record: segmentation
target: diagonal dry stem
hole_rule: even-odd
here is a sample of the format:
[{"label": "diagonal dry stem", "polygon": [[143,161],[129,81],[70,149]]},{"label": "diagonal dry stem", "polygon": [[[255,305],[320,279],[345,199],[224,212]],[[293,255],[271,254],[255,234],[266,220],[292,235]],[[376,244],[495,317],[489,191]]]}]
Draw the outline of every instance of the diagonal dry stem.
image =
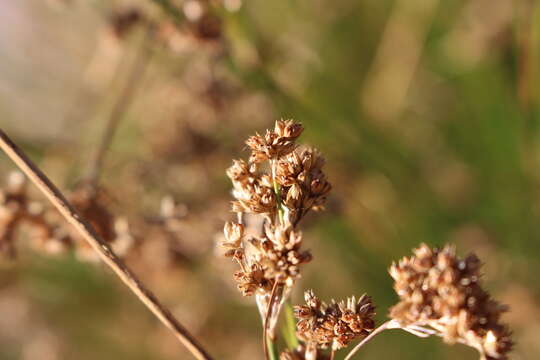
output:
[{"label": "diagonal dry stem", "polygon": [[153,293],[145,287],[142,283],[113,251],[109,246],[96,232],[93,228],[76,210],[66,199],[58,189],[48,178],[8,136],[0,128],[0,147],[30,179],[58,210],[77,230],[94,249],[101,258],[162,323],[172,331],[176,337],[192,354],[197,360],[213,360],[202,346],[178,321],[166,307],[162,305]]}]

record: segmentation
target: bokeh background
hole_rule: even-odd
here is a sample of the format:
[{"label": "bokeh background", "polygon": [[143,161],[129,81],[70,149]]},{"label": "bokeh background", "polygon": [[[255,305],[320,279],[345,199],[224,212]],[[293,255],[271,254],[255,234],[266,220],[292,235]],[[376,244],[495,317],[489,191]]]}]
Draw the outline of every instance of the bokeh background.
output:
[{"label": "bokeh background", "polygon": [[[248,156],[242,144],[246,136],[271,126],[276,118],[295,118],[307,127],[301,140],[318,147],[327,157],[327,173],[334,186],[326,212],[312,214],[302,230],[314,255],[292,297],[295,303],[301,302],[303,290],[313,287],[324,300],[369,292],[378,306],[378,319],[382,321],[396,298],[386,268],[421,242],[436,245],[454,242],[462,255],[474,250],[485,263],[485,287],[513,309],[505,318],[514,330],[517,343],[512,360],[540,358],[540,148],[540,3],[533,0],[296,0],[282,1],[236,0],[143,1],[21,0],[0,2],[0,125],[26,150],[62,189],[69,191],[88,174],[107,127],[116,129],[100,170],[100,183],[107,195],[110,212],[128,219],[136,246],[124,256],[130,265],[219,359],[262,359],[260,320],[251,298],[242,298],[232,282],[233,264],[219,256],[214,244],[229,214],[229,183],[224,172],[234,158]],[[52,255],[29,246],[24,228],[17,235],[17,258],[0,260],[0,360],[118,359],[141,360],[190,359],[189,355],[103,265],[78,259],[72,252]],[[402,332],[387,332],[364,348],[358,359],[477,359],[476,352],[461,345],[447,346],[438,339],[420,339]],[[175,213],[172,226],[147,225],[167,211]],[[15,166],[4,156],[0,156],[0,172],[4,179]]]}]

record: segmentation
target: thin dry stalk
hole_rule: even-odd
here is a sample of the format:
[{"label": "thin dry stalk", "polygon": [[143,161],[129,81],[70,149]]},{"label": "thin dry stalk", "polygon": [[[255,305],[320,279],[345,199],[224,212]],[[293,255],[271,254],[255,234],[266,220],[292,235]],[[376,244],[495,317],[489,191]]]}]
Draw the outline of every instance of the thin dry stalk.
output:
[{"label": "thin dry stalk", "polygon": [[117,128],[126,110],[130,105],[135,95],[137,88],[137,84],[143,76],[152,54],[151,43],[155,33],[155,24],[149,23],[145,31],[144,38],[138,51],[137,56],[131,69],[126,82],[113,108],[106,121],[106,125],[100,142],[90,163],[90,167],[87,178],[92,183],[97,183],[104,163],[106,154],[114,137]]},{"label": "thin dry stalk", "polygon": [[396,321],[392,320],[389,320],[381,325],[376,329],[373,331],[353,348],[345,358],[344,360],[350,360],[360,349],[363,346],[377,335],[384,331],[384,330],[398,328],[399,326]]},{"label": "thin dry stalk", "polygon": [[142,283],[113,251],[110,247],[96,232],[93,228],[76,210],[66,199],[58,189],[48,178],[8,136],[0,128],[0,147],[30,179],[58,210],[77,230],[86,241],[91,245],[101,258],[145,305],[163,324],[173,332],[176,337],[192,354],[197,360],[211,360],[213,359],[191,334],[179,322],[166,307],[162,305],[153,293],[145,287]]}]

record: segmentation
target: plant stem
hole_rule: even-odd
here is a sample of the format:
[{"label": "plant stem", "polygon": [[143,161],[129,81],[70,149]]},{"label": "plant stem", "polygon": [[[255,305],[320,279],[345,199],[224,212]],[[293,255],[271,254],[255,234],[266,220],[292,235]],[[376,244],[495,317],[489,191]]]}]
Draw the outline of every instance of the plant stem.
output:
[{"label": "plant stem", "polygon": [[295,322],[293,309],[290,298],[286,301],[284,310],[285,314],[285,324],[282,329],[283,335],[284,333],[284,338],[287,344],[287,348],[294,349],[299,345],[298,340],[296,336],[296,322]]},{"label": "plant stem", "polygon": [[279,285],[278,281],[275,281],[272,289],[268,305],[267,307],[266,314],[263,325],[263,346],[265,358],[267,360],[271,359],[275,359],[275,346],[273,338],[268,336],[268,328],[270,319],[272,315],[273,305],[276,299],[277,292]]},{"label": "plant stem", "polygon": [[59,211],[69,223],[73,225],[81,235],[93,248],[101,258],[162,323],[173,332],[176,337],[191,353],[197,360],[213,360],[206,351],[190,333],[187,329],[183,327],[167,308],[161,304],[154,294],[149,290],[143,284],[114,252],[110,247],[96,232],[89,222],[84,219],[50,180],[8,136],[0,128],[0,147],[28,177]]},{"label": "plant stem", "polygon": [[276,178],[276,164],[277,160],[271,160],[272,181],[273,183],[274,191],[276,196],[276,200],[278,216],[279,221],[281,225],[284,225],[284,211],[281,196],[281,192],[280,185],[277,183]]},{"label": "plant stem", "polygon": [[142,43],[136,58],[128,76],[127,80],[119,95],[118,99],[114,105],[112,110],[107,119],[105,128],[99,144],[91,161],[88,173],[87,178],[93,184],[97,183],[105,160],[105,156],[110,146],[117,128],[126,110],[130,105],[134,97],[137,87],[137,83],[143,76],[149,62],[152,52],[150,46],[155,33],[155,25],[151,23],[147,27]]},{"label": "plant stem", "polygon": [[377,335],[384,331],[385,330],[390,329],[397,328],[401,327],[393,320],[389,320],[381,325],[376,329],[373,331],[365,338],[353,348],[345,358],[344,360],[350,360],[356,353],[361,347],[367,343]]},{"label": "plant stem", "polygon": [[268,350],[269,358],[271,360],[278,360],[277,353],[277,351],[275,341],[270,338],[268,338],[267,346]]}]

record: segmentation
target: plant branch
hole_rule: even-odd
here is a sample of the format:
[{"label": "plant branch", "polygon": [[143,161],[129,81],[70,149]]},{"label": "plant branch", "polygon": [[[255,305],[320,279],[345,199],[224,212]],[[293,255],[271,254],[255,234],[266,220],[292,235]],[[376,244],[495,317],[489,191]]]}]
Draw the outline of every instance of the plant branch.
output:
[{"label": "plant branch", "polygon": [[54,184],[48,178],[11,139],[0,128],[0,147],[30,179],[58,210],[77,230],[87,242],[91,245],[101,258],[161,322],[174,333],[176,337],[192,354],[197,360],[213,360],[202,346],[179,322],[166,307],[162,305],[153,293],[145,287],[142,283],[113,251],[107,243],[98,235],[94,229],[77,211],[66,199]]}]

